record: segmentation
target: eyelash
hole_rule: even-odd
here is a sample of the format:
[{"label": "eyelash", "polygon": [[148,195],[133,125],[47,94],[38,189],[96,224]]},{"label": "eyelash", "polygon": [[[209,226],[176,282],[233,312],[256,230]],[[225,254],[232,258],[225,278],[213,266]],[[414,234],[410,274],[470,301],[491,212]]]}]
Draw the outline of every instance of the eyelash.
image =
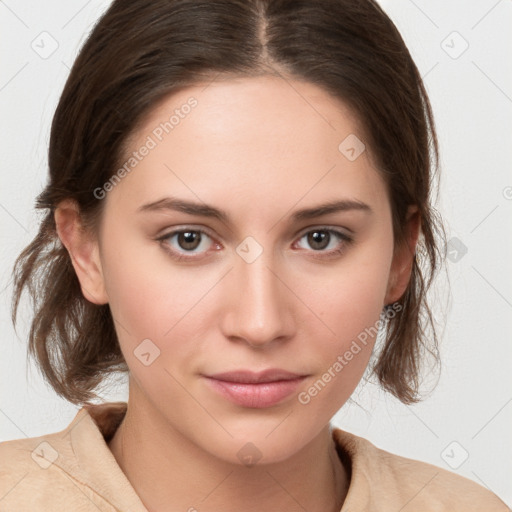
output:
[{"label": "eyelash", "polygon": [[[312,249],[308,251],[313,253],[313,257],[319,259],[330,259],[343,254],[346,250],[346,246],[354,242],[353,238],[342,232],[325,226],[311,229],[302,233],[297,240],[300,240],[309,234],[315,232],[326,232],[339,238],[342,246],[328,251]],[[180,261],[186,260],[193,261],[204,257],[204,252],[197,256],[188,255],[187,252],[179,252],[171,248],[169,244],[165,242],[173,237],[182,233],[189,232],[198,233],[202,236],[204,235],[212,240],[216,246],[221,245],[214,241],[212,236],[204,230],[199,228],[189,228],[185,227],[169,232],[155,239],[161,243],[166,252],[174,259]]]}]

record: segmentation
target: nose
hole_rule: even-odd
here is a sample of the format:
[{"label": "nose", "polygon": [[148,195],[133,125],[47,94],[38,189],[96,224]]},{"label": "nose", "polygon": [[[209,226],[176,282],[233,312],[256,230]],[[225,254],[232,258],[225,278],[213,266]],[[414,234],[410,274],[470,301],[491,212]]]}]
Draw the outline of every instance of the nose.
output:
[{"label": "nose", "polygon": [[290,293],[279,278],[279,272],[272,268],[271,263],[267,258],[262,255],[255,261],[248,263],[240,258],[235,262],[235,266],[228,277],[232,282],[226,291],[229,295],[221,322],[224,335],[231,340],[241,340],[255,348],[262,348],[274,342],[289,339],[295,333],[295,324],[293,312],[293,301]]}]

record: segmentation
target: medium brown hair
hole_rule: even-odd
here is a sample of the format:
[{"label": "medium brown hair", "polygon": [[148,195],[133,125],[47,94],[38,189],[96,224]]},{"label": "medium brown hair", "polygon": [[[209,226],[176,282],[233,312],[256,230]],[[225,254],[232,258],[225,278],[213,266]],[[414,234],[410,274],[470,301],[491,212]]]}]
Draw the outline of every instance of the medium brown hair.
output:
[{"label": "medium brown hair", "polygon": [[443,225],[431,203],[433,180],[438,170],[438,150],[431,107],[419,73],[396,27],[374,0],[115,0],[93,29],[72,67],[53,119],[49,149],[49,181],[36,201],[36,208],[47,210],[36,236],[15,261],[14,288],[12,315],[15,324],[20,297],[26,287],[33,301],[34,314],[29,335],[29,354],[35,358],[44,376],[58,394],[77,404],[99,397],[95,391],[110,373],[128,370],[119,345],[109,305],[94,305],[84,298],[69,255],[57,236],[54,212],[60,201],[69,197],[78,203],[85,225],[94,232],[105,204],[92,193],[115,173],[128,139],[147,114],[165,97],[181,88],[220,77],[256,76],[268,74],[315,83],[353,110],[362,126],[368,148],[386,182],[391,205],[395,246],[403,241],[407,206],[418,205],[422,229],[408,288],[399,301],[401,312],[389,319],[382,348],[373,370],[382,387],[405,403],[419,402],[420,366],[427,352],[439,360],[436,329],[425,295],[442,260],[438,235],[444,240]]}]

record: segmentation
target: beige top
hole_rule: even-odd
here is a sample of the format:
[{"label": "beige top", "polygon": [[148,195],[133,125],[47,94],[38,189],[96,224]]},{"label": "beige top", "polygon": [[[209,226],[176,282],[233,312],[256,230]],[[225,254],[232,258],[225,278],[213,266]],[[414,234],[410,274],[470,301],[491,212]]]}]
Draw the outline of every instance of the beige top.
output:
[{"label": "beige top", "polygon": [[[112,402],[99,405],[86,406],[81,409],[67,428],[60,432],[43,436],[0,443],[0,512],[24,512],[28,511],[49,512],[71,511],[76,512],[148,512],[107,446],[126,411],[127,402]],[[365,439],[335,427],[332,432],[339,452],[348,455],[351,470],[349,491],[340,512],[388,512],[461,511],[510,512],[509,508],[493,493],[471,480],[429,464],[395,455],[378,448]]]}]

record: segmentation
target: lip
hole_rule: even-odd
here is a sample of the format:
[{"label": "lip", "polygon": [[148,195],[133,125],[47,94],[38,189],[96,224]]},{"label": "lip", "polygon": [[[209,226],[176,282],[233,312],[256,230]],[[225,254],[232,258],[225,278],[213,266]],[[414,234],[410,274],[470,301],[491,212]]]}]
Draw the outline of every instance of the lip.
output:
[{"label": "lip", "polygon": [[212,389],[234,403],[243,407],[254,408],[266,408],[277,404],[295,392],[297,388],[306,376],[279,369],[271,369],[258,372],[240,370],[204,376],[207,382]]}]

